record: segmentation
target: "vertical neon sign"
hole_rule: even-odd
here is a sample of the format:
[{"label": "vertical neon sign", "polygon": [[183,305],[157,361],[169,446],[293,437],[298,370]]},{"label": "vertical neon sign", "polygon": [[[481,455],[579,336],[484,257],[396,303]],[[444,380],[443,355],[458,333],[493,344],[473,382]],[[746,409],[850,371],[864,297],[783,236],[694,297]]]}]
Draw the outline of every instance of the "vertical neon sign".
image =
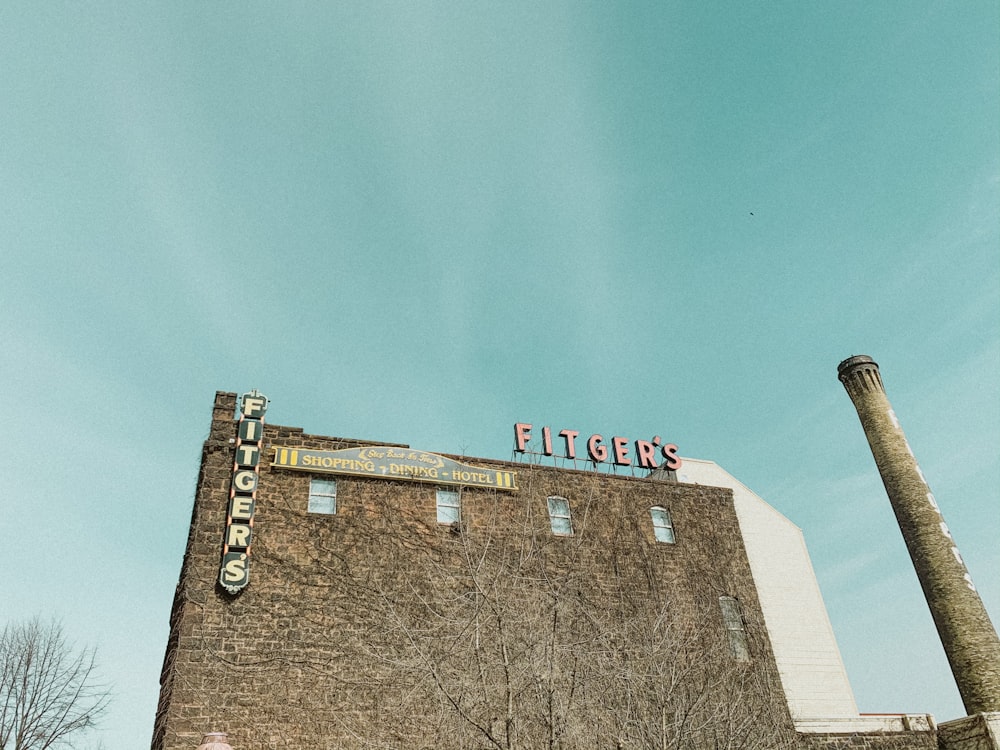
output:
[{"label": "vertical neon sign", "polygon": [[259,466],[262,449],[264,418],[268,401],[257,389],[241,397],[240,411],[222,554],[219,583],[230,594],[238,594],[249,583],[250,559],[253,530],[253,520],[259,474]]}]

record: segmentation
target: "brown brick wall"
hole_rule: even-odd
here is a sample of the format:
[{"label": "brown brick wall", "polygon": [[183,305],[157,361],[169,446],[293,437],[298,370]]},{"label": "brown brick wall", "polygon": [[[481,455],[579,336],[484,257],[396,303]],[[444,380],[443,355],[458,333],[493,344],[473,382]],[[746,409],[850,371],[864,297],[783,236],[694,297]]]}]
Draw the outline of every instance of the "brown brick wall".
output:
[{"label": "brown brick wall", "polygon": [[[437,525],[434,485],[338,476],[337,515],[306,513],[310,475],[271,467],[269,450],[261,464],[249,587],[232,597],[216,585],[233,457],[233,394],[219,394],[204,451],[190,535],[174,606],[153,750],[193,749],[207,731],[226,731],[235,750],[295,747],[323,748],[654,747],[683,734],[688,748],[715,747],[726,736],[746,737],[746,748],[792,748],[798,744],[783,700],[729,490],[538,466],[470,459],[466,463],[517,469],[520,491],[509,493],[470,488],[462,489],[462,526]],[[736,663],[730,652],[717,601],[723,594],[740,599],[752,656],[748,664]],[[335,450],[363,443],[301,434],[299,429],[267,425],[265,444]],[[551,534],[545,498],[554,493],[570,500],[576,535],[564,539]],[[678,536],[674,546],[655,543],[648,511],[653,504],[669,508]]]}]

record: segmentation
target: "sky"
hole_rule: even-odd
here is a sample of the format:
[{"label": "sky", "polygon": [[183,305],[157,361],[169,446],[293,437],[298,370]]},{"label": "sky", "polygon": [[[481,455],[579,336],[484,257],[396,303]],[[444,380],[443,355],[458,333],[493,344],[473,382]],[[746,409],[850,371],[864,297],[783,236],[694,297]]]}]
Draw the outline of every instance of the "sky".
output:
[{"label": "sky", "polygon": [[0,378],[7,443],[0,455],[0,621],[58,618],[75,644],[94,646],[115,703],[93,740],[109,750],[143,747],[151,737],[169,618],[215,391],[261,391],[271,399],[267,420],[320,434],[404,443],[433,452],[509,459],[515,422],[675,442],[681,455],[715,461],[802,528],[861,712],[931,713],[942,722],[965,714],[853,406],[835,375],[840,360],[863,353],[879,362],[887,393],[995,624],[1000,621],[1000,81],[1000,6],[992,1],[556,2],[201,3],[6,2],[0,5]]}]

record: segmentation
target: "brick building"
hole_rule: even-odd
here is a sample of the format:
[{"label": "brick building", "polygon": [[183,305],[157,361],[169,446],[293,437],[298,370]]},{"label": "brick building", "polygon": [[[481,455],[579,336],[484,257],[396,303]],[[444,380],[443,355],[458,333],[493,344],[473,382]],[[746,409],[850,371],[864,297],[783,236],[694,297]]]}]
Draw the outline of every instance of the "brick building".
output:
[{"label": "brick building", "polygon": [[[687,748],[936,748],[933,722],[926,716],[859,717],[799,530],[716,464],[688,459],[665,462],[675,470],[605,472],[559,467],[552,461],[504,461],[433,454],[396,444],[304,434],[301,429],[264,424],[265,399],[254,392],[242,398],[238,422],[236,394],[219,392],[203,452],[188,542],[174,602],[152,749],[193,750],[207,731],[226,731],[234,748]],[[636,441],[636,457],[651,445]]]}]

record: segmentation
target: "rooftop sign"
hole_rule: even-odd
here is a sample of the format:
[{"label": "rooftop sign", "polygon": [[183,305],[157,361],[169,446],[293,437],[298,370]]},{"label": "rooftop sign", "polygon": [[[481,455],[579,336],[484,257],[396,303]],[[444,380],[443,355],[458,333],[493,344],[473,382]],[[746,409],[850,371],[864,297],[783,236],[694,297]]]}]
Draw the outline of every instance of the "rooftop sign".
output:
[{"label": "rooftop sign", "polygon": [[[633,466],[633,459],[629,454],[634,445],[635,466],[645,469],[655,469],[660,465],[657,453],[663,460],[663,467],[670,470],[677,470],[681,465],[681,459],[677,456],[678,446],[671,443],[664,443],[658,435],[649,440],[635,440],[634,443],[625,437],[615,436],[611,438],[610,447],[605,442],[604,436],[600,434],[592,434],[586,441],[586,457],[596,465],[610,461],[614,466]],[[544,426],[541,431],[542,445],[540,455],[561,457],[573,460],[585,458],[577,455],[577,439],[581,433],[575,430],[563,429],[557,433],[565,453],[557,454],[554,449],[552,428]],[[539,455],[537,451],[528,451],[528,444],[531,439],[532,424],[526,423],[518,423],[514,425],[515,452]]]},{"label": "rooftop sign", "polygon": [[517,491],[516,472],[512,471],[470,466],[436,454],[396,447],[375,446],[326,451],[287,447],[276,447],[272,467],[301,471],[412,481],[448,485],[457,485]]}]

